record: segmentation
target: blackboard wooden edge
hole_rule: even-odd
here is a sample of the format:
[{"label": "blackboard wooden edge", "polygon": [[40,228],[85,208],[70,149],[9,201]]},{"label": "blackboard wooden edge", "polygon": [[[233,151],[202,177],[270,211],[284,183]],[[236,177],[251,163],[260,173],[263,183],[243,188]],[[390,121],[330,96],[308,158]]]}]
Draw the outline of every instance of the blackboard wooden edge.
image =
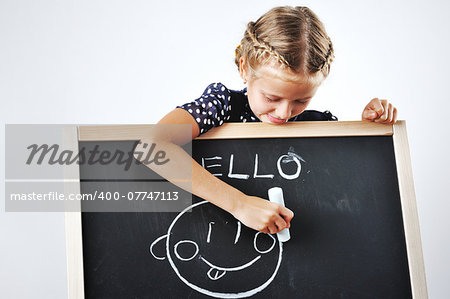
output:
[{"label": "blackboard wooden edge", "polygon": [[[321,137],[344,136],[381,136],[393,134],[393,126],[388,124],[382,124],[365,121],[337,121],[323,122],[312,121],[308,122],[293,122],[280,125],[274,125],[263,123],[227,123],[218,128],[214,128],[196,139],[262,138],[293,137]],[[148,133],[152,125],[100,125],[96,126],[79,126],[79,141],[116,141],[139,140]]]},{"label": "blackboard wooden edge", "polygon": [[84,298],[84,281],[83,260],[82,237],[82,231],[81,212],[65,212],[66,247],[67,275],[68,299],[80,299]]},{"label": "blackboard wooden edge", "polygon": [[416,199],[414,185],[413,175],[405,121],[398,121],[394,126],[393,140],[399,188],[403,217],[404,226],[410,276],[413,298],[428,298],[426,279],[419,222]]},{"label": "blackboard wooden edge", "polygon": [[[67,278],[67,283],[68,299],[84,299],[84,281],[82,237],[81,206],[80,201],[73,201],[65,205],[66,210],[65,215],[66,252]],[[72,172],[73,168],[68,168],[70,172],[69,174],[64,168],[65,185],[64,183],[64,192],[67,199],[70,194],[80,194],[80,182],[79,167],[76,173]],[[78,146],[79,132],[78,127],[74,126],[65,128],[63,138],[64,148],[76,152],[78,151]]]},{"label": "blackboard wooden edge", "polygon": [[311,121],[309,122],[293,122],[280,125],[275,125],[264,123],[228,123],[224,124],[219,128],[215,128],[195,139],[228,139],[257,138],[277,138],[300,137],[307,137],[362,136],[386,136],[394,134],[392,125],[375,123],[366,121],[336,121],[324,122]]}]

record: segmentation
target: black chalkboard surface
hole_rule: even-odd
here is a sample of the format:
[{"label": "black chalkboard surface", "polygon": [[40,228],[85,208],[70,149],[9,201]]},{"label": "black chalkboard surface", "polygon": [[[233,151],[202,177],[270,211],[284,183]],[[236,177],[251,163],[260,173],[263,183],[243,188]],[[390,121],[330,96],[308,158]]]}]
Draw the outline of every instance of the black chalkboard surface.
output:
[{"label": "black chalkboard surface", "polygon": [[[413,298],[395,157],[392,136],[345,136],[338,137],[213,139],[195,140],[192,149],[194,159],[219,178],[248,194],[267,198],[268,189],[279,186],[283,189],[285,204],[295,213],[290,230],[291,239],[284,243],[279,242],[276,235],[266,235],[247,228],[226,212],[195,196],[191,207],[182,212],[122,213],[82,213],[84,288],[85,298],[208,298],[212,297],[235,298],[249,297],[256,298]],[[83,166],[81,166],[81,191],[83,192]],[[131,151],[136,141],[126,141]],[[118,146],[113,141],[108,146]]]}]

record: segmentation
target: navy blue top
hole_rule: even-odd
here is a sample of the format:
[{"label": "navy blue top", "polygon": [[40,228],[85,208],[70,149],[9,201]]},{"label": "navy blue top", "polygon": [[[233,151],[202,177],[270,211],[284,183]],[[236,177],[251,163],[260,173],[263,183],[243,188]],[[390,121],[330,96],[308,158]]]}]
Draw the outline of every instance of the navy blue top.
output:
[{"label": "navy blue top", "polygon": [[[214,127],[218,127],[227,122],[261,122],[254,114],[251,110],[248,101],[246,88],[240,91],[230,90],[220,83],[212,83],[206,88],[201,97],[189,103],[176,107],[187,110],[196,121],[199,126],[201,135]],[[306,110],[299,115],[288,120],[289,121],[335,121],[338,119],[328,111],[322,112],[311,110]]]}]

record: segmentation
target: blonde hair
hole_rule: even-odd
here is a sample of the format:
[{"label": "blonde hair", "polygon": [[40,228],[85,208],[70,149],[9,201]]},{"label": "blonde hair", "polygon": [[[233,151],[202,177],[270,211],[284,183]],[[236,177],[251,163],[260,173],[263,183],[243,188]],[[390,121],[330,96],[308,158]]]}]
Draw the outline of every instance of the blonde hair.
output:
[{"label": "blonde hair", "polygon": [[235,62],[239,70],[241,57],[246,58],[246,64],[253,74],[259,65],[275,61],[283,68],[287,68],[296,73],[312,76],[321,71],[325,78],[329,73],[330,69],[330,65],[334,58],[334,50],[331,40],[327,34],[322,23],[318,18],[316,14],[306,7],[298,7],[283,6],[273,8],[262,16],[255,22],[249,22],[245,31],[244,36],[236,50]]}]

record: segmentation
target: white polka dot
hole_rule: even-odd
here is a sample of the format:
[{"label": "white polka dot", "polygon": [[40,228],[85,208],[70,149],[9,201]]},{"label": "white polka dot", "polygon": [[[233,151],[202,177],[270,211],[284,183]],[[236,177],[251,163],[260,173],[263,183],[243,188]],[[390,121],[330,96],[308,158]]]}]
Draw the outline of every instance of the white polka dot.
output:
[{"label": "white polka dot", "polygon": [[209,107],[212,107],[212,103],[210,101],[208,104]]},{"label": "white polka dot", "polygon": [[215,84],[212,86],[217,87],[217,83],[213,83]]},{"label": "white polka dot", "polygon": [[243,118],[243,116],[240,116],[241,121]]},{"label": "white polka dot", "polygon": [[205,118],[203,122],[204,122],[205,125],[207,123],[207,119]]},{"label": "white polka dot", "polygon": [[215,100],[213,101],[214,105],[217,105],[217,101]]},{"label": "white polka dot", "polygon": [[192,104],[188,104],[187,107],[190,107],[191,105]]},{"label": "white polka dot", "polygon": [[203,102],[203,98],[200,98],[200,102]]},{"label": "white polka dot", "polygon": [[248,119],[243,119],[244,124],[247,120]]},{"label": "white polka dot", "polygon": [[208,89],[207,93],[211,93],[211,89]]},{"label": "white polka dot", "polygon": [[200,118],[196,118],[196,120],[199,124],[201,120]]},{"label": "white polka dot", "polygon": [[221,114],[222,115],[224,115],[224,111],[222,109]]},{"label": "white polka dot", "polygon": [[231,97],[232,96],[228,96],[228,101],[230,101]]},{"label": "white polka dot", "polygon": [[200,131],[200,133],[203,133],[204,131],[203,127]]},{"label": "white polka dot", "polygon": [[200,109],[196,109],[196,113],[199,114],[200,113]]},{"label": "white polka dot", "polygon": [[212,111],[208,111],[208,114],[211,115],[212,115]]},{"label": "white polka dot", "polygon": [[222,125],[223,124],[223,120],[222,119],[219,123],[219,125]]},{"label": "white polka dot", "polygon": [[191,113],[194,111],[191,109],[189,109],[188,112]]},{"label": "white polka dot", "polygon": [[208,124],[211,124],[211,122],[209,118],[208,120]]},{"label": "white polka dot", "polygon": [[225,89],[225,87],[222,86],[221,89],[223,92]]},{"label": "white polka dot", "polygon": [[253,117],[250,118],[253,120],[255,120],[255,118]]},{"label": "white polka dot", "polygon": [[207,106],[203,103],[202,106],[204,108]]},{"label": "white polka dot", "polygon": [[204,111],[202,111],[202,114],[206,115],[206,112]]},{"label": "white polka dot", "polygon": [[230,118],[230,116],[226,116],[228,117],[225,119],[229,120]]}]

